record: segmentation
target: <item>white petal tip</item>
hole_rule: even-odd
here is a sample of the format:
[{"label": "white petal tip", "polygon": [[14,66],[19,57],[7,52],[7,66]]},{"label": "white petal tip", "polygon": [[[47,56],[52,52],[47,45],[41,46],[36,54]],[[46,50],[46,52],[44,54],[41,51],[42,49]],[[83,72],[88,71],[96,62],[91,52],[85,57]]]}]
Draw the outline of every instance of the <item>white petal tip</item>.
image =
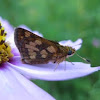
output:
[{"label": "white petal tip", "polygon": [[79,38],[79,39],[74,42],[70,41],[72,40],[67,40],[61,41],[58,43],[64,46],[70,46],[74,48],[76,49],[74,50],[76,50],[80,49],[82,44],[83,40]]}]

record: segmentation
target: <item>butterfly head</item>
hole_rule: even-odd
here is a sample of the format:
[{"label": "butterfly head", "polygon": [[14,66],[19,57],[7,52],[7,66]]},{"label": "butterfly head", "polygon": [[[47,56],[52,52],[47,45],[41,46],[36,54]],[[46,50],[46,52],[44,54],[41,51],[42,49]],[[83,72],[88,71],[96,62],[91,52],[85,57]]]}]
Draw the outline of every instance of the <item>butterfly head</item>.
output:
[{"label": "butterfly head", "polygon": [[67,53],[67,57],[71,57],[70,56],[74,55],[75,51],[75,49],[71,47],[67,46],[66,45]]}]

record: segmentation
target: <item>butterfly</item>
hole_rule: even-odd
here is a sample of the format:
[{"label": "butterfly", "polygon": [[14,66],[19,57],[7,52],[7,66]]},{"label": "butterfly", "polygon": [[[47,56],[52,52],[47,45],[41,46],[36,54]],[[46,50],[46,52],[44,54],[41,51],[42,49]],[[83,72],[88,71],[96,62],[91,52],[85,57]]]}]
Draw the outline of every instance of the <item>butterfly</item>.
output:
[{"label": "butterfly", "polygon": [[16,28],[14,34],[14,40],[17,47],[20,53],[21,57],[23,63],[30,64],[45,64],[49,62],[57,63],[59,64],[61,62],[66,60],[66,58],[68,58],[73,55],[74,55],[75,51],[75,49],[71,47],[67,46],[60,45],[59,43],[54,41],[43,38],[25,29],[21,28]]},{"label": "butterfly", "polygon": [[21,57],[23,63],[30,64],[45,64],[49,62],[57,63],[58,64],[66,60],[66,58],[68,58],[74,55],[75,54],[85,61],[89,63],[90,63],[90,60],[87,59],[80,56],[76,53],[75,49],[69,46],[65,46],[61,45],[57,42],[43,38],[25,29],[21,28],[16,28],[14,34],[14,40],[17,47],[20,53]]}]

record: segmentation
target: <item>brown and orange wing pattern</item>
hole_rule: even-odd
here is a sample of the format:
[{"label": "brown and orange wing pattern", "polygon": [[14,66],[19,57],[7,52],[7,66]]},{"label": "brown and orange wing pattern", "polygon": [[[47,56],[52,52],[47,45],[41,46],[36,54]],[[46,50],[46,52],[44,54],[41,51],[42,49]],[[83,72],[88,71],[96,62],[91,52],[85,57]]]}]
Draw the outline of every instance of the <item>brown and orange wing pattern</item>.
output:
[{"label": "brown and orange wing pattern", "polygon": [[52,61],[55,62],[57,57],[61,51],[60,52],[59,46],[60,46],[57,42],[51,41],[48,40],[39,36],[38,36],[31,32],[22,28],[17,28],[15,29],[14,38],[15,42],[16,46],[17,46],[22,58],[22,60],[24,63],[33,64],[44,64],[50,62],[48,61]]}]

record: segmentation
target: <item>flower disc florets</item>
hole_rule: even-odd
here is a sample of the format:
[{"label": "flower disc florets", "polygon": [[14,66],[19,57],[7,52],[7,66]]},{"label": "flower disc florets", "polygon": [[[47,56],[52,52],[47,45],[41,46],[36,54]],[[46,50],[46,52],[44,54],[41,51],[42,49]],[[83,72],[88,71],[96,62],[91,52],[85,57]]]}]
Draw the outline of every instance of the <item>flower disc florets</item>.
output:
[{"label": "flower disc florets", "polygon": [[13,55],[11,52],[11,48],[7,42],[5,42],[6,34],[6,32],[5,32],[3,27],[2,26],[0,22],[0,64],[5,62],[10,60],[8,59],[14,56]]}]

